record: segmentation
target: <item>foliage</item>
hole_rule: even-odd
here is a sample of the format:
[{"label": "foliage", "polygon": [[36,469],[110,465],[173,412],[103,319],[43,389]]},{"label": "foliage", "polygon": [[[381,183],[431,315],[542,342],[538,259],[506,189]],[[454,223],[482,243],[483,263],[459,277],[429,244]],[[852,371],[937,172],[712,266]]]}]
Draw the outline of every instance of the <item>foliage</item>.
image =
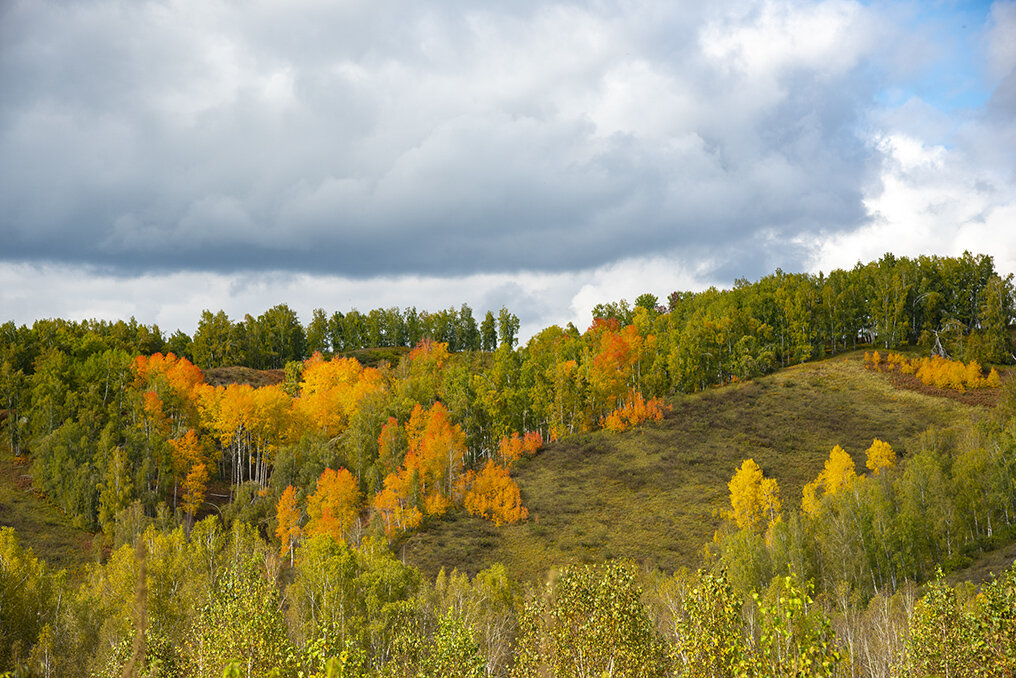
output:
[{"label": "foliage", "polygon": [[774,478],[764,478],[761,468],[751,459],[746,459],[735,473],[728,485],[732,510],[731,515],[738,527],[757,532],[766,528],[779,519],[781,508],[778,484]]},{"label": "foliage", "polygon": [[521,619],[521,637],[515,676],[532,675],[541,670],[549,670],[551,675],[562,678],[607,675],[626,677],[666,675],[669,664],[663,641],[654,628],[641,599],[641,591],[635,580],[634,566],[629,563],[611,561],[599,567],[582,566],[565,569],[557,580],[544,593],[528,603]]},{"label": "foliage", "polygon": [[352,541],[359,525],[359,513],[360,495],[356,479],[348,470],[341,468],[337,471],[326,468],[319,477],[316,491],[309,497],[307,509],[309,518],[306,530],[309,535],[326,535],[338,541]]},{"label": "foliage", "polygon": [[464,506],[470,513],[489,519],[497,526],[519,522],[528,518],[528,511],[521,503],[520,491],[514,480],[510,478],[508,468],[500,466],[490,460],[478,473],[469,472],[465,481],[467,489],[464,500]]}]

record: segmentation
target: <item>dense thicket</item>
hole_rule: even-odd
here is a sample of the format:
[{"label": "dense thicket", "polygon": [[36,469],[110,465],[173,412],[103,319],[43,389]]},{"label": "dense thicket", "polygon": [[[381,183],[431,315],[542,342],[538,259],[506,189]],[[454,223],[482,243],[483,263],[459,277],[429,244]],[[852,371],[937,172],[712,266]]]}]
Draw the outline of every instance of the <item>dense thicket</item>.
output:
[{"label": "dense thicket", "polygon": [[428,581],[394,557],[385,545],[369,539],[356,548],[321,535],[303,545],[291,570],[248,524],[238,520],[225,529],[211,516],[187,531],[144,519],[134,522],[105,564],[92,566],[80,586],[71,587],[18,544],[10,529],[0,529],[2,667],[20,667],[14,675],[67,676],[387,676],[435,678],[497,676],[772,676],[1009,676],[1016,665],[1016,566],[975,593],[973,586],[949,587],[939,577],[920,596],[911,584],[861,603],[845,590],[818,596],[796,575],[780,576],[748,595],[741,595],[722,571],[662,574],[621,561],[565,568],[539,587],[524,589],[511,582],[499,565],[470,578],[454,572]]}]

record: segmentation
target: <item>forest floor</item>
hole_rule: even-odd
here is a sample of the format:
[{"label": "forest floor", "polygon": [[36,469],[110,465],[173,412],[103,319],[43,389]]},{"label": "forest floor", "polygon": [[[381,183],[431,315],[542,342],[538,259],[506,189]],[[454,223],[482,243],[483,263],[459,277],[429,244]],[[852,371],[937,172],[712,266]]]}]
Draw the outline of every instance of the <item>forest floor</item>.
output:
[{"label": "forest floor", "polygon": [[729,508],[728,481],[744,459],[752,458],[779,483],[784,508],[798,508],[804,485],[818,475],[833,446],[839,444],[853,456],[858,472],[864,472],[865,452],[875,437],[890,443],[902,458],[915,446],[918,435],[932,425],[947,426],[958,419],[988,413],[987,408],[893,382],[886,374],[863,369],[863,351],[795,366],[754,381],[730,385],[672,399],[673,408],[663,420],[626,433],[597,432],[580,435],[549,445],[534,458],[518,462],[514,473],[531,516],[526,523],[500,528],[460,511],[430,524],[402,544],[399,555],[431,576],[441,567],[474,573],[500,560],[517,579],[535,580],[553,567],[622,556],[667,571],[701,565],[703,549],[723,521],[721,513]]},{"label": "forest floor", "polygon": [[56,569],[67,569],[73,579],[83,571],[85,564],[95,560],[96,554],[93,544],[93,534],[75,527],[70,518],[33,488],[28,476],[29,468],[23,463],[26,457],[16,460],[5,446],[0,446],[0,525],[13,527],[22,546],[31,547],[36,556],[44,559]]}]

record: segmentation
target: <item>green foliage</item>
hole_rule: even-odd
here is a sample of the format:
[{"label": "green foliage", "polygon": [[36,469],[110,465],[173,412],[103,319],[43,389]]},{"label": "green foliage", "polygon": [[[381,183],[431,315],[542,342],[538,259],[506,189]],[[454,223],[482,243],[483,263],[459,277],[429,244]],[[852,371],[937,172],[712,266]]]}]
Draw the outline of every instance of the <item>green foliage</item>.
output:
[{"label": "green foliage", "polygon": [[629,563],[611,561],[601,566],[578,566],[565,569],[557,580],[540,596],[528,603],[522,616],[518,658],[514,675],[525,676],[547,669],[556,678],[594,676],[604,674],[621,677],[665,676],[670,668],[663,640],[655,630],[642,601],[642,593],[635,580],[634,566]]},{"label": "green foliage", "polygon": [[790,676],[832,676],[842,656],[835,646],[829,619],[811,598],[812,587],[810,583],[802,585],[792,575],[774,579],[766,594],[753,596],[758,609],[760,632],[756,652],[757,669],[754,675],[775,678]]},{"label": "green foliage", "polygon": [[453,612],[449,611],[439,619],[437,634],[424,654],[419,673],[420,678],[483,678],[486,674],[486,663],[481,654],[473,633]]},{"label": "green foliage", "polygon": [[56,613],[55,606],[59,592],[59,583],[54,581],[44,562],[35,557],[31,550],[22,548],[13,530],[8,527],[0,527],[0,671],[15,668],[19,662],[27,659],[29,652],[52,622]]},{"label": "green foliage", "polygon": [[682,614],[675,619],[675,640],[672,651],[676,664],[683,668],[682,675],[692,678],[717,678],[723,676],[743,675],[748,672],[750,664],[750,649],[744,634],[742,613],[743,599],[738,596],[722,574],[716,575],[700,571],[691,582],[681,601]]}]

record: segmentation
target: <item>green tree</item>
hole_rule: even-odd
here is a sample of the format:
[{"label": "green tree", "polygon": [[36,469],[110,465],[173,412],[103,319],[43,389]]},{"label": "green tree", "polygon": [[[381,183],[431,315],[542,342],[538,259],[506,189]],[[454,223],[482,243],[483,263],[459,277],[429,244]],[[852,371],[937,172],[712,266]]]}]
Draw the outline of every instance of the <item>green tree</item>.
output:
[{"label": "green tree", "polygon": [[508,347],[514,349],[518,340],[517,334],[520,326],[519,318],[502,306],[498,316],[498,331],[499,345]]},{"label": "green tree", "polygon": [[669,664],[662,639],[655,630],[641,599],[641,588],[636,584],[634,566],[630,563],[612,561],[600,566],[580,566],[565,569],[558,580],[544,595],[527,604],[520,620],[520,639],[514,676],[531,676],[546,671],[556,677],[565,678],[607,675],[621,677],[667,676]]},{"label": "green tree", "polygon": [[239,348],[235,342],[235,332],[233,324],[224,311],[220,310],[214,316],[209,310],[203,310],[191,347],[192,354],[196,365],[204,369],[234,365],[239,362]]},{"label": "green tree", "polygon": [[321,353],[325,358],[330,358],[332,354],[332,345],[330,339],[330,330],[328,318],[324,310],[320,308],[315,308],[312,313],[312,317],[306,328],[306,353],[311,356],[316,352]]},{"label": "green tree", "polygon": [[419,674],[420,678],[484,678],[486,674],[486,663],[474,638],[474,633],[450,610],[439,619],[437,631],[430,645],[425,651]]},{"label": "green tree", "polygon": [[492,312],[488,310],[480,326],[480,341],[482,350],[487,351],[494,351],[497,347],[497,341],[498,337],[496,319]]}]

